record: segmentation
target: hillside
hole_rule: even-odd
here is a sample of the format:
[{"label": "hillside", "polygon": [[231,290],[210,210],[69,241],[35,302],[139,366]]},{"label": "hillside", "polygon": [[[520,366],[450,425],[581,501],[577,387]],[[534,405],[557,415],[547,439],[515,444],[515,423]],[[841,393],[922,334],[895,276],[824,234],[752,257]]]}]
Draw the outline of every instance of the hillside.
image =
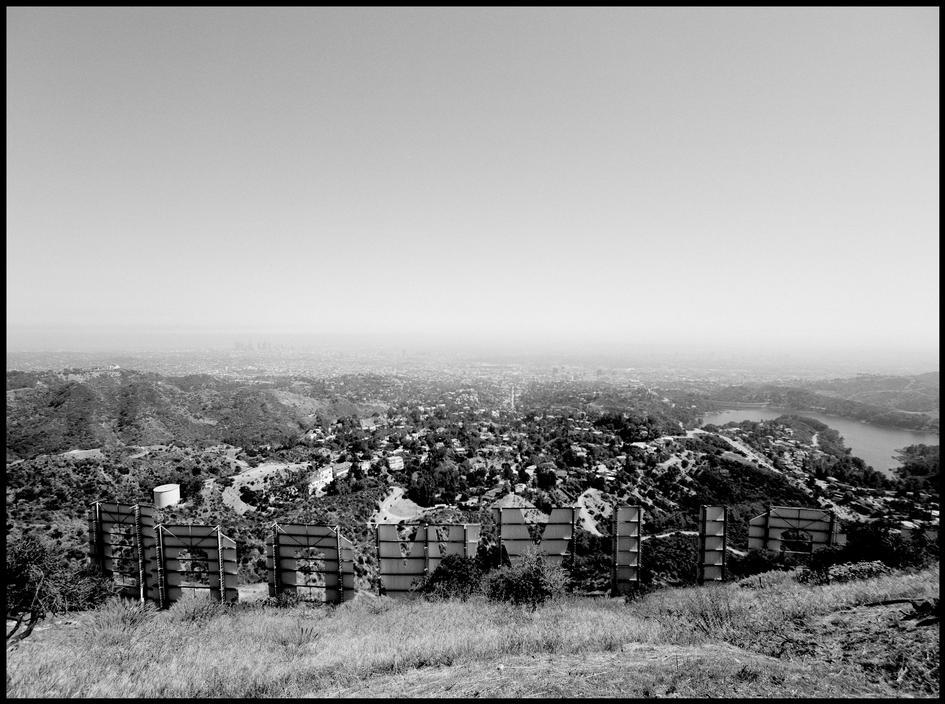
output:
[{"label": "hillside", "polygon": [[940,386],[939,372],[930,372],[925,374],[909,376],[860,375],[850,378],[806,382],[803,386],[817,393],[912,413],[923,412],[938,418]]},{"label": "hillside", "polygon": [[242,380],[227,379],[202,374],[177,377],[119,369],[97,370],[64,370],[60,372],[6,372],[7,459],[27,458],[76,449],[175,443],[180,446],[202,447],[222,443],[240,446],[275,446],[294,443],[302,433],[320,421],[334,422],[339,417],[386,410],[386,404],[357,403],[331,392],[323,383],[308,379],[287,379],[273,378]]},{"label": "hillside", "polygon": [[764,402],[771,405],[800,411],[811,410],[891,427],[920,431],[939,432],[939,393],[938,372],[908,377],[897,377],[864,375],[852,378],[810,382],[796,386],[769,384],[746,384],[721,388],[711,393],[711,399],[715,404]]},{"label": "hillside", "polygon": [[933,697],[939,696],[939,623],[919,616],[923,600],[939,598],[939,571],[936,567],[813,588],[797,582],[791,572],[761,574],[738,583],[658,591],[634,601],[563,597],[532,612],[474,597],[469,601],[401,602],[365,595],[340,607],[312,605],[280,608],[262,603],[230,606],[184,601],[163,612],[115,603],[41,627],[7,654],[7,695],[11,697],[468,697],[657,696],[716,697]]}]

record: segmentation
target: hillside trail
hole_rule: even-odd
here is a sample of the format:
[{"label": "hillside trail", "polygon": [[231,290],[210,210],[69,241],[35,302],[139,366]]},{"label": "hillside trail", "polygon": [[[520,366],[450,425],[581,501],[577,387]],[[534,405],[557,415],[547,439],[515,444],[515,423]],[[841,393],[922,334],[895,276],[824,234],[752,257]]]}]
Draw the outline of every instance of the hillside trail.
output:
[{"label": "hillside trail", "polygon": [[404,488],[395,486],[391,488],[390,494],[380,502],[377,510],[368,521],[369,525],[388,524],[396,524],[402,521],[411,521],[422,515],[426,510],[411,500],[404,497]]}]

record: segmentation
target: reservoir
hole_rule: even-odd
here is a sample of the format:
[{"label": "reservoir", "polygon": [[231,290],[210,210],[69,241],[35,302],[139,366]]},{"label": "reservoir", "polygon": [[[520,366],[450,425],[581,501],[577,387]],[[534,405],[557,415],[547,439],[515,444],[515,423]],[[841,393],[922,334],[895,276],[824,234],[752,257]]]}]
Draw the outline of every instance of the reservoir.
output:
[{"label": "reservoir", "polygon": [[896,451],[906,446],[915,444],[938,445],[940,441],[939,434],[882,427],[836,416],[831,416],[816,412],[782,409],[771,407],[751,407],[722,410],[718,412],[706,413],[703,418],[704,424],[724,425],[729,422],[772,420],[782,415],[796,415],[809,417],[820,421],[839,432],[843,439],[845,446],[851,449],[853,455],[859,457],[876,470],[888,476],[893,476],[893,468],[900,465],[893,457]]}]

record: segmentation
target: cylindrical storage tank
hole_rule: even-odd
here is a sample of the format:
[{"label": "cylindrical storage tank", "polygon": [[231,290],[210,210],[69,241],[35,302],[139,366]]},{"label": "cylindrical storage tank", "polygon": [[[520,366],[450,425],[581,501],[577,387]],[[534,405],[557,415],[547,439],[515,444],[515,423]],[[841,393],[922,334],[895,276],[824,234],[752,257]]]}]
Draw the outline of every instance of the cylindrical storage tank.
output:
[{"label": "cylindrical storage tank", "polygon": [[153,489],[153,500],[155,508],[161,508],[174,505],[180,502],[180,484],[166,484],[158,486]]}]

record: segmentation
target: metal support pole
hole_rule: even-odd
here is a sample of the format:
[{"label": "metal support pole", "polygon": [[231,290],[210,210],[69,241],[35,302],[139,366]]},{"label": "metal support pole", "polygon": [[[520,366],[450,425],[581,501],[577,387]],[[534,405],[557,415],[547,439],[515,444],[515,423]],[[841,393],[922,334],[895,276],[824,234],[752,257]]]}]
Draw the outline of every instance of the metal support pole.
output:
[{"label": "metal support pole", "polygon": [[277,597],[279,592],[279,576],[281,572],[279,563],[281,559],[279,541],[279,528],[277,523],[273,523],[271,555],[272,563],[272,570],[269,578],[273,597]]},{"label": "metal support pole", "polygon": [[143,530],[140,506],[135,503],[134,508],[135,538],[138,568],[139,594],[139,600],[141,604],[144,604],[146,598],[145,591],[145,559],[143,547]]},{"label": "metal support pole", "polygon": [[96,530],[95,511],[94,504],[90,504],[87,515],[88,543],[90,565],[97,569],[99,568],[96,552]]},{"label": "metal support pole", "polygon": [[499,507],[498,512],[499,518],[498,522],[497,543],[497,552],[496,567],[502,568],[501,567],[503,563],[502,554],[503,549],[502,536],[502,526],[503,508]]},{"label": "metal support pole", "polygon": [[577,512],[573,505],[571,508],[571,524],[570,553],[571,558],[570,563],[570,572],[573,574],[575,568],[576,556],[576,522]]},{"label": "metal support pole", "polygon": [[98,562],[99,560],[99,570],[103,577],[107,576],[106,573],[104,547],[104,536],[103,532],[101,504],[97,501],[94,505],[95,527],[95,546]]},{"label": "metal support pole", "polygon": [[378,595],[383,594],[382,571],[382,562],[380,546],[380,524],[375,524],[375,536],[376,552],[378,564]]},{"label": "metal support pole", "polygon": [[699,514],[699,535],[698,537],[699,545],[697,565],[697,584],[702,585],[704,581],[705,566],[706,530],[706,505],[700,505]]},{"label": "metal support pole", "polygon": [[343,560],[342,555],[342,548],[341,543],[340,528],[336,525],[335,529],[337,564],[337,590],[336,603],[341,604],[344,600],[344,573],[342,567]]},{"label": "metal support pole", "polygon": [[728,518],[728,507],[723,505],[723,524],[722,547],[722,581],[727,580],[727,542]]},{"label": "metal support pole", "polygon": [[618,528],[619,524],[618,519],[619,506],[614,505],[613,509],[612,526],[612,554],[611,585],[611,595],[615,596],[619,595],[619,586],[617,581],[618,567],[617,563],[618,557]]},{"label": "metal support pole", "polygon": [[157,526],[156,531],[156,541],[158,606],[162,609],[167,608],[168,604],[164,540],[164,530],[163,526]]},{"label": "metal support pole", "polygon": [[766,505],[765,520],[764,524],[763,541],[763,550],[769,550],[770,523],[771,507]]},{"label": "metal support pole", "polygon": [[219,590],[221,604],[226,601],[226,591],[224,565],[224,550],[222,540],[221,526],[216,526],[218,554],[218,568]]},{"label": "metal support pole", "polygon": [[423,523],[420,526],[424,533],[424,546],[423,550],[424,558],[424,564],[423,573],[425,577],[429,572],[429,524]]}]

